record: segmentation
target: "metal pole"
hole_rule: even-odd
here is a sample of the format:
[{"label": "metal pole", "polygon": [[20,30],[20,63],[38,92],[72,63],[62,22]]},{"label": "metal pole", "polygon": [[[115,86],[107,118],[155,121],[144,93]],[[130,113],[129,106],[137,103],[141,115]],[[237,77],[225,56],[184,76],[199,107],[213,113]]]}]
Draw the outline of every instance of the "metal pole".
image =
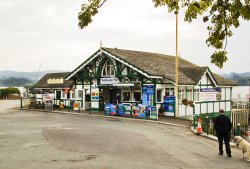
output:
[{"label": "metal pole", "polygon": [[196,129],[196,122],[195,119],[196,121],[195,116],[195,105],[193,108],[193,121],[194,129]]},{"label": "metal pole", "polygon": [[209,119],[207,115],[206,117],[206,128],[207,136],[209,134],[208,127],[208,123]]},{"label": "metal pole", "polygon": [[238,123],[237,126],[237,136],[240,136],[240,123]]},{"label": "metal pole", "polygon": [[[179,109],[178,105],[179,107],[178,94],[178,11],[176,11],[176,56],[175,71],[175,94],[176,98],[175,111],[175,117],[179,117]],[[177,6],[178,4],[178,0],[177,1]]]}]

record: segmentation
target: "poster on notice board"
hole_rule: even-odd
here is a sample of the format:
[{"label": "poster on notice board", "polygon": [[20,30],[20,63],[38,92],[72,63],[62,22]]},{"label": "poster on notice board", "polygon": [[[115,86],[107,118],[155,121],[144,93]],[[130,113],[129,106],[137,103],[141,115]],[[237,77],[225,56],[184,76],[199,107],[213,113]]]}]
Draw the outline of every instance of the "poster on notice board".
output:
[{"label": "poster on notice board", "polygon": [[151,106],[150,109],[150,119],[154,120],[158,120],[158,114],[157,107],[155,106]]}]

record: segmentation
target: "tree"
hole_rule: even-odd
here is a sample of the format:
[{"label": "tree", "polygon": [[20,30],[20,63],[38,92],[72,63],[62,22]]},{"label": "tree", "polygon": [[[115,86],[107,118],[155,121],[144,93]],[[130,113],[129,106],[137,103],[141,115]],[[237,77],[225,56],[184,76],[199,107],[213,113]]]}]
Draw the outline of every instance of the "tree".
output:
[{"label": "tree", "polygon": [[[209,22],[209,26],[207,27],[208,33],[208,37],[205,43],[209,46],[215,48],[215,52],[211,55],[211,62],[220,68],[222,68],[224,63],[228,60],[227,57],[227,53],[226,49],[227,45],[227,39],[233,35],[232,28],[238,28],[240,24],[240,20],[241,18],[248,21],[250,18],[250,0],[152,0],[155,6],[155,7],[166,6],[168,7],[168,11],[177,14],[181,7],[185,12],[184,21],[191,22],[199,16],[199,15],[203,17],[203,22]],[[88,3],[82,4],[81,9],[78,15],[79,25],[80,29],[82,29],[89,25],[92,21],[92,17],[96,15],[98,11],[103,5],[107,0],[88,0]]]}]

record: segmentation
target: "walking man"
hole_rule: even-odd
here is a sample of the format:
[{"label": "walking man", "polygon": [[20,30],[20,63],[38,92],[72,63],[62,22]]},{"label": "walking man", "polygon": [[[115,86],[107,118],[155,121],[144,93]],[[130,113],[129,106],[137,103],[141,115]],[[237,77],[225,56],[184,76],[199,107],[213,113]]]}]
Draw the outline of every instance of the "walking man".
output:
[{"label": "walking man", "polygon": [[230,138],[230,134],[232,126],[231,120],[230,120],[228,116],[224,115],[224,110],[222,109],[220,110],[219,111],[220,115],[217,117],[216,118],[214,123],[214,127],[216,131],[219,143],[219,155],[223,155],[223,141],[224,139],[226,150],[226,152],[228,157],[232,157],[231,155],[230,144],[229,146]]}]

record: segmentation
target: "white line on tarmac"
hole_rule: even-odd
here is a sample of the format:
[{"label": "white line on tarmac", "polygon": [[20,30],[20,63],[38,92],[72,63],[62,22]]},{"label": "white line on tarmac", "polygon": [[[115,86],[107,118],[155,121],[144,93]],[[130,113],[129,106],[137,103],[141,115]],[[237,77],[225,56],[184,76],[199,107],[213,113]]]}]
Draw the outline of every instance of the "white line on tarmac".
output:
[{"label": "white line on tarmac", "polygon": [[0,135],[4,135],[6,133],[0,133]]}]

